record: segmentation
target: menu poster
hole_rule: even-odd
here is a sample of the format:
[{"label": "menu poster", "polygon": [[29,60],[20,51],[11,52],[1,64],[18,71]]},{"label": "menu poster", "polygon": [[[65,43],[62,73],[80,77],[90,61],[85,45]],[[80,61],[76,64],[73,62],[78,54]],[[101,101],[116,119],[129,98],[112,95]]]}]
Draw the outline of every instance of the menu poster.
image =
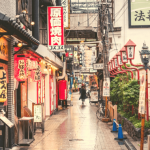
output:
[{"label": "menu poster", "polygon": [[40,105],[34,105],[34,122],[42,122],[42,106]]}]

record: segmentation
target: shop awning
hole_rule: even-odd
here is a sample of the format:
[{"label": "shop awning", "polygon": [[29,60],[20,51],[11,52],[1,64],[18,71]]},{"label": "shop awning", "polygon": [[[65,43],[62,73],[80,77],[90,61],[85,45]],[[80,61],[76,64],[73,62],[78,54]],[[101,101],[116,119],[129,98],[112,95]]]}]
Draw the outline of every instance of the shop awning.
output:
[{"label": "shop awning", "polygon": [[40,61],[42,59],[44,59],[44,57],[38,53],[33,50],[32,48],[28,47],[24,47],[22,48],[18,51],[14,53],[14,55],[17,54],[26,54],[35,58],[39,60]]},{"label": "shop awning", "polygon": [[4,14],[0,13],[0,36],[3,35],[13,35],[15,37],[28,45],[38,45],[41,43],[31,35],[17,23],[14,19],[10,18]]}]

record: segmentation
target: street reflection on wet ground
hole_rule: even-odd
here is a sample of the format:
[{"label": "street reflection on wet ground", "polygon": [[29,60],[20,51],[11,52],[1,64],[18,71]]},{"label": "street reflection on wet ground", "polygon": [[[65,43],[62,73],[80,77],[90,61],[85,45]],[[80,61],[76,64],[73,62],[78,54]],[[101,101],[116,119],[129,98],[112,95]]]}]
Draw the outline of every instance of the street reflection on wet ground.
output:
[{"label": "street reflection on wet ground", "polygon": [[114,134],[111,133],[109,128],[107,124],[100,121],[96,118],[96,114],[97,106],[98,105],[92,104],[90,106],[89,99],[86,99],[84,105],[82,105],[82,101],[80,100],[79,99],[79,93],[77,92],[73,94],[73,98],[72,102],[73,106],[69,106],[68,108],[60,110],[54,115],[53,115],[46,121],[45,126],[45,130],[46,130],[43,135],[40,131],[40,130],[36,132],[35,137],[35,141],[28,147],[14,147],[13,150],[19,150],[17,149],[24,150],[28,149],[33,150],[119,150],[123,149],[126,150],[126,146],[120,146],[117,141],[114,140]]}]

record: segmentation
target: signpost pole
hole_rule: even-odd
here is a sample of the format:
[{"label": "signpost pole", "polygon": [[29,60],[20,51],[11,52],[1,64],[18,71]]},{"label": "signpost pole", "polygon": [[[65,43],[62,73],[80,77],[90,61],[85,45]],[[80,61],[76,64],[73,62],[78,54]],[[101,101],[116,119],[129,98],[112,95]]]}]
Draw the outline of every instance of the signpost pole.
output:
[{"label": "signpost pole", "polygon": [[107,97],[106,95],[105,106],[105,118],[107,118]]},{"label": "signpost pole", "polygon": [[[144,133],[145,119],[145,113],[140,116],[142,116],[141,119],[141,137],[140,150],[143,150],[144,142]],[[147,78],[148,80],[147,75],[147,69],[146,71],[146,81],[145,85],[146,83],[145,90],[145,103],[146,105],[147,97],[147,81],[148,83]],[[147,113],[148,113],[148,112],[147,111]]]}]

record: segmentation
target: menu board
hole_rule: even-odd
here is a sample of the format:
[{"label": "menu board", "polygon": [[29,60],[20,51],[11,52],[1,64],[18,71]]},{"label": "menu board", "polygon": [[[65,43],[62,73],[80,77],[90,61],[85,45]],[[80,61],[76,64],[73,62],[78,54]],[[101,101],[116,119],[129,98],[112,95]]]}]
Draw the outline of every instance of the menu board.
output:
[{"label": "menu board", "polygon": [[35,103],[34,108],[34,122],[42,122],[42,106],[40,105],[36,105]]},{"label": "menu board", "polygon": [[95,101],[93,102],[98,101],[98,91],[91,91],[91,101],[90,99],[91,103],[93,101]]}]

